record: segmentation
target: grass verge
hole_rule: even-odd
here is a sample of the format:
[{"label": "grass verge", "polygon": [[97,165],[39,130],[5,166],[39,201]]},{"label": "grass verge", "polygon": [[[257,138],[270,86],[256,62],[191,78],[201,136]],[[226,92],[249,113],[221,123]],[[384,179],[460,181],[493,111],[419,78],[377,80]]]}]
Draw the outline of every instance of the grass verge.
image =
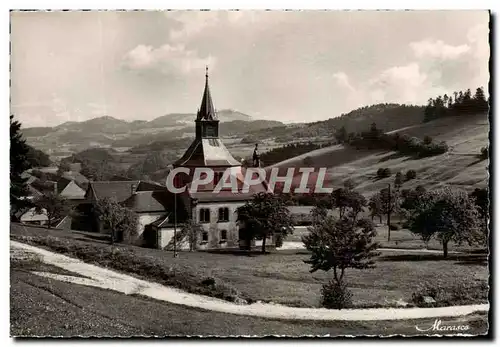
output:
[{"label": "grass verge", "polygon": [[235,288],[212,277],[201,279],[187,270],[174,265],[170,266],[166,266],[155,261],[155,259],[142,256],[138,254],[132,249],[116,246],[104,247],[88,244],[79,244],[71,241],[50,236],[43,237],[31,236],[21,236],[15,235],[11,238],[25,243],[44,247],[61,254],[67,255],[81,260],[88,263],[93,263],[105,267],[114,269],[123,272],[137,275],[142,278],[155,281],[161,284],[175,287],[189,292],[218,298],[233,302],[243,303],[247,303],[249,299],[241,297],[241,293]]}]

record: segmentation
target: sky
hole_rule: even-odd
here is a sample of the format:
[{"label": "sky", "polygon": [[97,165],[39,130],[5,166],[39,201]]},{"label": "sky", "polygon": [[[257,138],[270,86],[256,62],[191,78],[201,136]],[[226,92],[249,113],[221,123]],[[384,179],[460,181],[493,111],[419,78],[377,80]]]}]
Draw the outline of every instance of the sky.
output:
[{"label": "sky", "polygon": [[195,113],[200,105],[205,79],[205,68],[208,64],[211,93],[216,109],[234,109],[258,119],[278,120],[286,123],[317,121],[339,116],[359,107],[384,102],[412,104],[425,104],[428,98],[459,90],[484,86],[486,91],[489,79],[489,15],[487,11],[448,11],[149,11],[137,12],[11,12],[11,113],[26,126],[53,126],[68,121],[82,121],[106,115],[125,120],[150,120],[169,113]]}]

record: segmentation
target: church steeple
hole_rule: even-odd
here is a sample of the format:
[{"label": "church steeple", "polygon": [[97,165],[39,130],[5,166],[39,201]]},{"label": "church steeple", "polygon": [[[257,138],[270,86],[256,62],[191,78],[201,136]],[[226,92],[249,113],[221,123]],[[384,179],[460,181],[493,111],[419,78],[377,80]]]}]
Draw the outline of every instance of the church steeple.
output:
[{"label": "church steeple", "polygon": [[208,66],[206,66],[206,72],[205,76],[206,78],[205,87],[202,99],[200,108],[197,115],[197,120],[217,120],[216,115],[211,96],[208,81]]}]

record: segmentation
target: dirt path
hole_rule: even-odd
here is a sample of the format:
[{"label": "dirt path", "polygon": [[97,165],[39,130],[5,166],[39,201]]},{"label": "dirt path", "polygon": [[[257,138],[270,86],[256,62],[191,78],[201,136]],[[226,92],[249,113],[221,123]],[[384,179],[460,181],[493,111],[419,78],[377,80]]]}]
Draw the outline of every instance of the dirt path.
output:
[{"label": "dirt path", "polygon": [[11,247],[24,250],[38,255],[44,263],[59,267],[85,277],[87,279],[44,272],[35,273],[43,277],[56,279],[61,281],[108,289],[127,294],[136,294],[171,303],[213,311],[249,316],[293,320],[349,321],[396,320],[442,317],[455,317],[467,315],[479,311],[488,311],[490,305],[486,304],[433,308],[387,308],[336,310],[317,308],[299,308],[260,303],[256,303],[249,305],[239,305],[218,299],[189,293],[173,288],[150,282],[83,262],[79,260],[19,242],[11,241]]}]

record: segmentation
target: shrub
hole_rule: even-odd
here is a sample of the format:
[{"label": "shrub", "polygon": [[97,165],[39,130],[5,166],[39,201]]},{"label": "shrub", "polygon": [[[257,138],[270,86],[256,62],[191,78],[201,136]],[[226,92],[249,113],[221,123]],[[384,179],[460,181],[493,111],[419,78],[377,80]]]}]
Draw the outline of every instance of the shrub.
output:
[{"label": "shrub", "polygon": [[[487,301],[489,288],[487,282],[482,280],[476,280],[476,282],[456,282],[451,284],[447,283],[425,283],[419,286],[416,292],[413,293],[410,301],[419,307],[432,307],[449,306],[470,304]],[[431,297],[436,302],[432,303],[426,303],[423,297]]]},{"label": "shrub", "polygon": [[391,176],[391,170],[388,168],[379,168],[377,171],[377,176],[379,179],[386,178]]},{"label": "shrub", "polygon": [[399,225],[394,224],[390,224],[390,230],[399,230],[401,229]]},{"label": "shrub", "polygon": [[347,287],[343,281],[339,285],[335,280],[331,280],[326,284],[324,284],[321,292],[322,294],[322,306],[327,308],[334,309],[339,309],[348,308],[352,306],[352,294]]},{"label": "shrub", "polygon": [[417,176],[417,174],[415,170],[408,170],[406,173],[406,180],[408,180],[408,181],[416,178]]},{"label": "shrub", "polygon": [[313,166],[314,164],[314,163],[313,159],[309,156],[308,156],[303,159],[303,164],[306,166]]},{"label": "shrub", "polygon": [[484,160],[489,158],[489,148],[487,147],[482,147],[481,150],[480,157],[483,161]]},{"label": "shrub", "polygon": [[202,285],[209,286],[214,286],[215,284],[215,279],[212,277],[208,277],[204,279],[201,283]]},{"label": "shrub", "polygon": [[425,145],[427,145],[431,144],[433,140],[432,137],[428,136],[425,136],[423,141]]},{"label": "shrub", "polygon": [[276,234],[275,237],[275,247],[278,248],[282,247],[283,246],[284,236],[281,234]]}]

